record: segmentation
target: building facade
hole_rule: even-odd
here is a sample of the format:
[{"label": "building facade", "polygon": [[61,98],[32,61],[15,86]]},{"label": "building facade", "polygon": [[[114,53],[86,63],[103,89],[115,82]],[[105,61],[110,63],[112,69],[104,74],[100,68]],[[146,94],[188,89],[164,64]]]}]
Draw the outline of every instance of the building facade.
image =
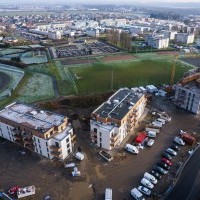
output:
[{"label": "building facade", "polygon": [[0,112],[0,136],[23,147],[35,152],[47,158],[52,159],[56,159],[63,160],[69,156],[72,152],[75,142],[76,137],[71,126],[68,122],[68,118],[64,116],[47,111],[40,110],[34,107],[20,103],[14,103],[7,106],[2,110]]},{"label": "building facade", "polygon": [[91,116],[92,118],[90,122],[90,131],[91,141],[99,147],[104,149],[109,150],[121,144],[121,143],[125,138],[128,134],[132,133],[135,127],[138,123],[144,111],[146,104],[146,98],[143,93],[135,92],[127,88],[124,88],[119,90],[114,94],[105,102],[101,105],[94,111],[92,112]]},{"label": "building facade", "polygon": [[182,79],[182,81],[178,84],[176,85],[175,94],[175,104],[179,107],[189,111],[195,114],[199,114],[200,112],[200,73],[196,73]]},{"label": "building facade", "polygon": [[181,33],[177,33],[175,39],[176,37],[176,42],[179,43],[186,44],[190,44],[194,42],[194,34]]},{"label": "building facade", "polygon": [[150,47],[158,49],[167,48],[169,45],[169,38],[165,38],[164,35],[147,35],[145,40],[148,46],[152,46]]}]

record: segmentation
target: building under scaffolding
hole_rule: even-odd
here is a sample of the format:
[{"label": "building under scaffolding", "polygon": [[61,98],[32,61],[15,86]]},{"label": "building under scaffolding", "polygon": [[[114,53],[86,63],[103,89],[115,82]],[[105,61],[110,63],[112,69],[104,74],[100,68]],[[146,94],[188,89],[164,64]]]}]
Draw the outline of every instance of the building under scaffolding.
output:
[{"label": "building under scaffolding", "polygon": [[183,78],[181,80],[176,86],[175,95],[175,103],[177,106],[187,110],[195,114],[199,114],[200,112],[200,68],[199,68],[195,70],[194,70],[189,73]]}]

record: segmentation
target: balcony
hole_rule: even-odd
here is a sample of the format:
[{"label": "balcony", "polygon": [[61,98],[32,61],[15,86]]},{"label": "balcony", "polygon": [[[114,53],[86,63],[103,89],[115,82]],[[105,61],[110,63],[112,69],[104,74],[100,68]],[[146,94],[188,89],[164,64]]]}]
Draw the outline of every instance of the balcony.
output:
[{"label": "balcony", "polygon": [[120,136],[121,135],[117,134],[111,137],[111,145],[110,143],[111,147],[115,147],[118,143]]},{"label": "balcony", "polygon": [[15,134],[19,134],[23,131],[22,130],[15,128],[13,128],[12,132]]},{"label": "balcony", "polygon": [[71,141],[73,144],[76,140],[76,134],[72,134],[74,135],[71,135]]},{"label": "balcony", "polygon": [[63,157],[62,156],[62,153],[57,152],[53,151],[51,151],[51,153],[54,157],[59,158]]},{"label": "balcony", "polygon": [[58,147],[54,145],[51,145],[50,148],[52,151],[53,152],[61,152],[61,147]]}]

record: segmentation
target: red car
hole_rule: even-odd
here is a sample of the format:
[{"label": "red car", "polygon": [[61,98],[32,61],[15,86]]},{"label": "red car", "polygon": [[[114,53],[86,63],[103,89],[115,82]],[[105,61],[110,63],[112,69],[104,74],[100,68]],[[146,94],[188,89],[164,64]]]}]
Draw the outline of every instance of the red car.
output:
[{"label": "red car", "polygon": [[18,186],[13,186],[13,187],[9,189],[8,193],[12,195],[13,194],[17,193],[17,191],[18,191],[20,187]]},{"label": "red car", "polygon": [[165,158],[162,158],[161,161],[166,164],[170,166],[172,165],[172,162]]}]

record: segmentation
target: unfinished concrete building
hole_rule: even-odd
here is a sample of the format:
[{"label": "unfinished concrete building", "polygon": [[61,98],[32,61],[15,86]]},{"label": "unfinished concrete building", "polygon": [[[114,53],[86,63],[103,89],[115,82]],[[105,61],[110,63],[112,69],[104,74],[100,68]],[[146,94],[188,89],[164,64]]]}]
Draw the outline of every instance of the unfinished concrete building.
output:
[{"label": "unfinished concrete building", "polygon": [[181,108],[185,109],[195,114],[199,114],[200,112],[200,69],[198,69],[193,71],[185,77],[176,85],[175,96],[175,105],[176,105]]}]

